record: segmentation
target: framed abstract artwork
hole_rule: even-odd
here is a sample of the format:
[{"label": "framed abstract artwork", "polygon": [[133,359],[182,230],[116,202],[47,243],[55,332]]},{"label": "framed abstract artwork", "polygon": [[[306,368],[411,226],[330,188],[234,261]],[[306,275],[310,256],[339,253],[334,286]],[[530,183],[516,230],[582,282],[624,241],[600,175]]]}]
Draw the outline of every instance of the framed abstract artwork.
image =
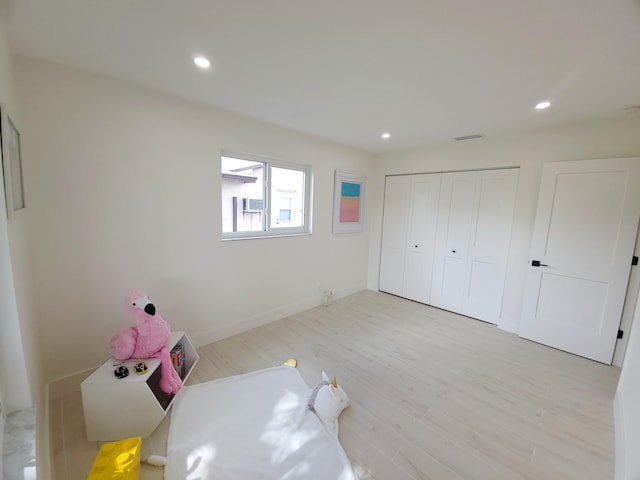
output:
[{"label": "framed abstract artwork", "polygon": [[335,175],[334,197],[333,220],[333,233],[352,233],[362,231],[363,226],[365,185],[366,177],[360,174],[336,170]]},{"label": "framed abstract artwork", "polygon": [[20,141],[20,135],[11,119],[7,114],[5,106],[0,106],[0,132],[3,170],[4,178],[7,212],[10,219],[19,211],[25,208],[22,172]]}]

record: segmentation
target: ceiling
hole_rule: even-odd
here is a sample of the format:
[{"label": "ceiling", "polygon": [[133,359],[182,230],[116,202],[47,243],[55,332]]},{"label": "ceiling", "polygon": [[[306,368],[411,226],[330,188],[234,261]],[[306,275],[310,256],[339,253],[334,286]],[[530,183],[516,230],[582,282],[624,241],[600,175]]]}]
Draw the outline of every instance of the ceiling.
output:
[{"label": "ceiling", "polygon": [[[374,153],[411,148],[475,133],[490,135],[579,122],[625,117],[624,108],[640,104],[640,0],[181,0],[8,0],[9,34],[13,54],[42,59],[114,77]],[[210,70],[199,70],[191,61],[199,53],[212,61]],[[534,110],[536,102],[549,99],[553,106],[546,110]],[[392,132],[389,140],[380,139],[384,131]]]}]

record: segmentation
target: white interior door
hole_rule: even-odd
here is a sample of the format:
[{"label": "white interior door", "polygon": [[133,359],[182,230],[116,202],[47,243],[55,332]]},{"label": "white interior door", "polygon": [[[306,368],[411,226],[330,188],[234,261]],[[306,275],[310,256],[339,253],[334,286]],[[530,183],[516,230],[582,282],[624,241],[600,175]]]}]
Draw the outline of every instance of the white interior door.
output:
[{"label": "white interior door", "polygon": [[435,244],[440,186],[441,174],[424,174],[422,175],[413,175],[411,179],[411,195],[409,219],[408,223],[403,290],[402,297],[429,304],[430,298],[434,248]]},{"label": "white interior door", "polygon": [[611,363],[625,296],[640,214],[639,159],[613,159],[544,164],[531,249],[531,259],[526,286],[520,336],[607,364]]},{"label": "white interior door", "polygon": [[411,176],[391,176],[386,179],[383,221],[379,282],[379,290],[399,296],[403,295],[406,241],[410,198]]}]

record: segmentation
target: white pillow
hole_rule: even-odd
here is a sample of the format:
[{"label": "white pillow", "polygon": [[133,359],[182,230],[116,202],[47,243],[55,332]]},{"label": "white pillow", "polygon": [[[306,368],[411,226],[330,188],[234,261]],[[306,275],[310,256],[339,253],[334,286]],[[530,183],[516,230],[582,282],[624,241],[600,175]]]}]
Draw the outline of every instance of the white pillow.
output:
[{"label": "white pillow", "polygon": [[323,370],[322,375],[323,381],[314,388],[310,396],[308,403],[308,408],[315,412],[324,425],[326,429],[337,437],[338,435],[338,418],[342,411],[351,404],[347,395],[344,391],[337,383],[334,376],[332,382]]}]

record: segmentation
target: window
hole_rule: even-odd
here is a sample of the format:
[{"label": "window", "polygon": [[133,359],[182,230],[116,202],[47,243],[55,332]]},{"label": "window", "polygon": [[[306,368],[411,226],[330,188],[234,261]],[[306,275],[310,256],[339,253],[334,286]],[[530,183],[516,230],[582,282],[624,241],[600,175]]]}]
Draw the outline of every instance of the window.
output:
[{"label": "window", "polygon": [[222,153],[221,160],[222,228],[223,238],[233,239],[310,233],[311,170],[309,166],[289,164],[247,155]]}]

